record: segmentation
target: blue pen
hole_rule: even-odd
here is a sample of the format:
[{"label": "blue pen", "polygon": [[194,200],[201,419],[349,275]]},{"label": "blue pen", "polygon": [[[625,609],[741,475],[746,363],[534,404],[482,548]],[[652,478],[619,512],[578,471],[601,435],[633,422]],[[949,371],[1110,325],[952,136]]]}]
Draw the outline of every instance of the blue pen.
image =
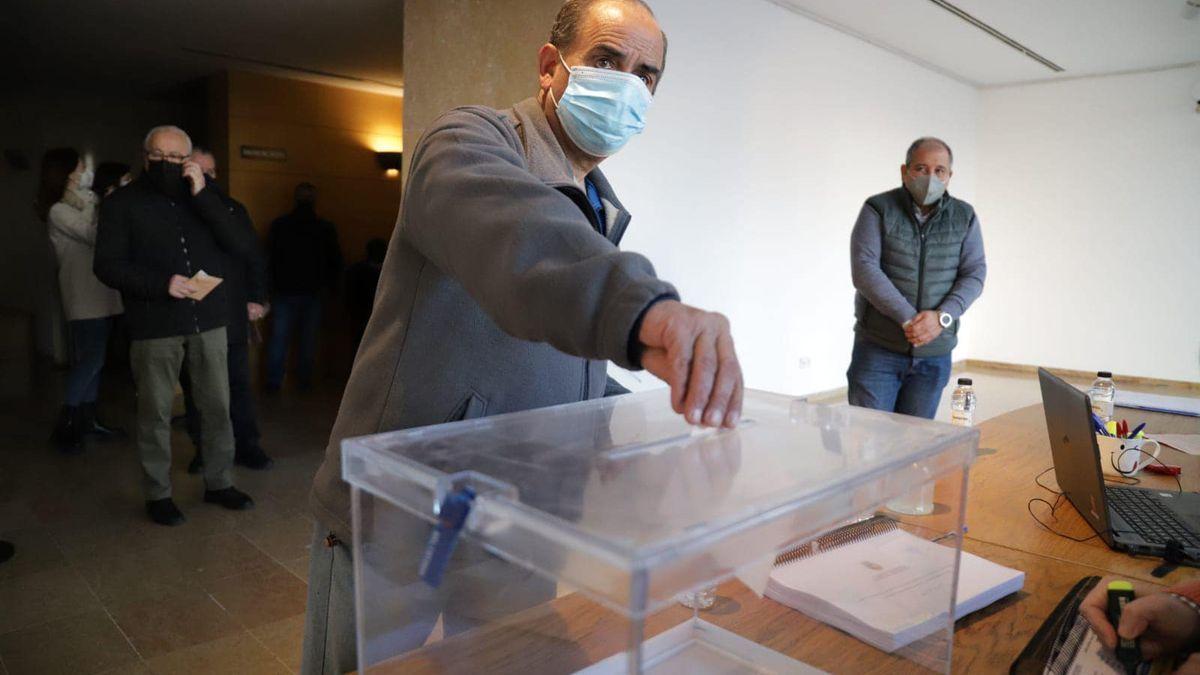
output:
[{"label": "blue pen", "polygon": [[1099,417],[1095,413],[1091,413],[1093,425],[1096,432],[1097,433],[1105,436],[1109,436],[1108,432],[1104,424]]},{"label": "blue pen", "polygon": [[1135,427],[1128,435],[1127,438],[1136,438],[1137,434],[1141,432],[1147,424],[1144,422]]}]

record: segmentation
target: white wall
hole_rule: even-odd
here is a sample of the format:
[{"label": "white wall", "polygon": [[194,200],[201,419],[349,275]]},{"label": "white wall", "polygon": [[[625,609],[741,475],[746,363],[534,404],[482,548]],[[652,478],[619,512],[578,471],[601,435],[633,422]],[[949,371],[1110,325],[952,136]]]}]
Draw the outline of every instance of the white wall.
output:
[{"label": "white wall", "polygon": [[[864,199],[899,185],[899,169],[909,142],[920,135],[940,135],[955,148],[956,162],[951,192],[972,201],[979,166],[976,139],[980,92],[763,0],[713,3],[684,0],[657,0],[653,6],[670,40],[667,68],[644,134],[603,167],[634,218],[622,247],[648,254],[662,276],[678,285],[685,302],[725,312],[731,319],[748,386],[797,395],[843,387],[853,338],[853,293],[849,265],[849,233]],[[964,320],[964,341],[979,329]],[[809,368],[799,367],[800,358],[811,359]]]},{"label": "white wall", "polygon": [[970,317],[972,358],[1194,381],[1200,381],[1200,116],[1188,94],[1200,81],[1200,66],[1152,73],[983,90],[980,132],[979,209],[988,254],[989,276],[984,299]]}]

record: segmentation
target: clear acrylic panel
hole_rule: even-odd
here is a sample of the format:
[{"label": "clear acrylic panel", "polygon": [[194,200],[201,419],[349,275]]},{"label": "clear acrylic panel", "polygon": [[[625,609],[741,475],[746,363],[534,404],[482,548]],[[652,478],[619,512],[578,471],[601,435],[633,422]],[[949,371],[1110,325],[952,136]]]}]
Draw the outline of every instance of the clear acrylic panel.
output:
[{"label": "clear acrylic panel", "polygon": [[[651,392],[350,440],[344,443],[344,475],[353,487],[354,541],[360,669],[366,672],[608,673],[945,671],[949,669],[953,627],[952,606],[961,537],[966,478],[979,436],[974,430],[843,406],[821,406],[761,392],[748,392],[742,424],[737,430],[697,430],[672,413],[665,392]],[[782,569],[825,571],[832,564],[837,579],[856,578],[856,573],[909,576],[922,592],[888,600],[904,608],[904,629],[854,629],[864,640],[847,633],[847,617],[875,607],[856,587],[834,602],[793,601],[803,612],[763,595]],[[442,584],[435,590],[417,574],[439,504],[466,486],[477,495]],[[932,486],[933,508],[921,516],[887,508],[923,485]],[[707,610],[688,609],[675,600],[680,593],[715,589],[715,600]],[[838,546],[866,539],[869,559],[848,563],[841,559],[857,550]]]}]

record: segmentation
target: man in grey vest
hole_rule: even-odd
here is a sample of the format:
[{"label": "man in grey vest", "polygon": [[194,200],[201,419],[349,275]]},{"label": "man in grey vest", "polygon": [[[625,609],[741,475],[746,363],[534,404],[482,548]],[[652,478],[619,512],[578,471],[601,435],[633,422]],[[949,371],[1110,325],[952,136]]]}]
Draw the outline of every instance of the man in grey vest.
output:
[{"label": "man in grey vest", "polygon": [[856,337],[848,374],[849,404],[932,419],[951,371],[951,352],[956,345],[960,318],[982,292],[987,270],[979,221],[972,206],[945,191],[952,176],[953,152],[943,140],[925,136],[911,143],[901,170],[902,186],[869,198],[862,208],[851,237],[852,276],[855,289]]}]

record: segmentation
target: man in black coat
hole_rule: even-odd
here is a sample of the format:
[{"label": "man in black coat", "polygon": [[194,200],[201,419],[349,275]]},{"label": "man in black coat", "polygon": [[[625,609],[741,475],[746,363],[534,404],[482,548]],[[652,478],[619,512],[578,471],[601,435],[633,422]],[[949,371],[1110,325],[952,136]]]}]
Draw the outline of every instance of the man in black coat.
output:
[{"label": "man in black coat", "polygon": [[[250,216],[244,205],[227,194],[218,183],[215,156],[206,148],[194,147],[190,159],[201,167],[209,189],[215,190],[227,207],[238,228],[254,239],[246,257],[229,256],[224,285],[229,299],[229,323],[227,327],[227,356],[230,397],[230,414],[235,442],[234,463],[255,470],[264,470],[273,465],[273,460],[261,449],[255,402],[250,383],[249,343],[250,323],[265,317],[267,301],[265,260],[257,243],[257,236]],[[203,437],[198,410],[191,392],[190,378],[180,376],[185,393],[188,432],[196,448],[196,455],[187,470],[195,475],[203,470]]]},{"label": "man in black coat", "polygon": [[267,391],[278,391],[283,383],[287,358],[294,332],[298,334],[297,379],[300,389],[308,389],[311,385],[322,306],[322,293],[336,289],[342,273],[342,258],[335,225],[317,216],[316,209],[317,188],[306,181],[295,188],[295,209],[272,222],[268,237],[269,276],[271,283],[272,311],[272,332],[267,351]]},{"label": "man in black coat", "polygon": [[165,126],[151,129],[144,142],[144,173],[140,178],[105,201],[100,214],[93,271],[102,282],[121,292],[131,339],[130,359],[137,392],[137,445],[143,468],[147,513],[155,523],[179,526],[185,519],[172,500],[170,430],[171,409],[181,365],[186,357],[206,443],[205,500],[236,511],[253,507],[253,499],[233,487],[231,471],[234,449],[230,419],[226,327],[228,320],[227,289],[219,284],[212,288],[211,277],[225,277],[228,256],[245,257],[254,240],[239,227],[216,191],[208,187],[201,167],[188,159],[193,146],[187,134],[177,127]]}]

